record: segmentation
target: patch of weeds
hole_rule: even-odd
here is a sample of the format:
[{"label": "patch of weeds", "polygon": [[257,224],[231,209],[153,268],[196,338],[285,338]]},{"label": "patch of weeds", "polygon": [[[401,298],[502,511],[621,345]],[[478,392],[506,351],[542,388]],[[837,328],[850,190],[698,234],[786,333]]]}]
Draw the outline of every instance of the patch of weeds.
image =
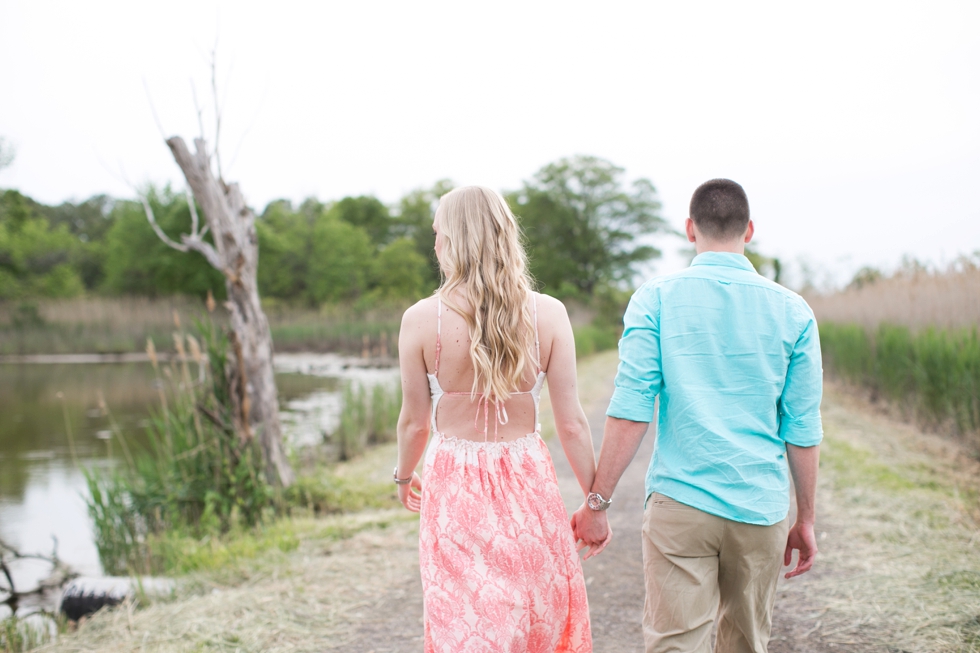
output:
[{"label": "patch of weeds", "polygon": [[975,653],[980,651],[980,614],[970,619],[966,620],[959,625],[960,634],[962,639],[963,648],[958,649],[964,653]]},{"label": "patch of weeds", "polygon": [[271,524],[258,526],[250,529],[236,529],[224,534],[210,534],[199,538],[185,531],[176,530],[148,536],[146,548],[150,557],[148,566],[157,573],[176,575],[202,571],[213,571],[225,567],[231,567],[242,561],[253,559],[262,554],[275,549],[286,554],[299,548],[300,540],[292,520],[284,519]]},{"label": "patch of weeds", "polygon": [[362,478],[349,478],[325,472],[312,476],[299,477],[294,484],[286,490],[285,497],[288,505],[308,509],[317,515],[346,513],[355,512],[369,508],[390,508],[398,505],[397,498],[390,482],[373,481]]},{"label": "patch of weeds", "polygon": [[399,513],[387,515],[379,519],[352,521],[340,521],[322,526],[315,532],[314,537],[328,541],[336,541],[348,539],[361,532],[372,529],[385,530],[396,522],[412,521],[417,516],[406,512],[405,514]]},{"label": "patch of weeds", "polygon": [[67,624],[64,618],[60,616],[53,618],[45,614],[36,613],[23,618],[14,616],[0,620],[0,653],[20,653],[24,651],[29,651],[54,640],[58,634],[66,631]]},{"label": "patch of weeds", "polygon": [[925,522],[931,530],[942,530],[950,527],[951,521],[948,516],[940,514],[930,510],[916,510],[912,512],[912,516]]},{"label": "patch of weeds", "polygon": [[845,441],[835,438],[827,438],[826,445],[821,452],[821,463],[830,466],[836,474],[836,485],[843,487],[866,487],[871,486],[890,491],[906,491],[916,489],[928,489],[933,483],[922,484],[901,473],[896,468],[876,462],[872,458],[872,452],[856,447]]},{"label": "patch of weeds", "polygon": [[936,577],[936,583],[941,587],[949,589],[980,591],[980,571],[970,570],[956,570]]}]

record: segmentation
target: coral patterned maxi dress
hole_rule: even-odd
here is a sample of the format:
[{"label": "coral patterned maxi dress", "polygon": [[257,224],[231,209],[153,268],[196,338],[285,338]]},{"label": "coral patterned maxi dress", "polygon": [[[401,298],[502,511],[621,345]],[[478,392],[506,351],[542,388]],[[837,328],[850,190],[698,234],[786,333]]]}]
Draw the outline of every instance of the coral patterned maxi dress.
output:
[{"label": "coral patterned maxi dress", "polygon": [[[530,394],[534,399],[536,431],[511,442],[462,440],[439,431],[436,422],[437,405],[444,394],[461,394],[444,392],[438,381],[442,304],[439,300],[435,374],[428,374],[432,403],[432,438],[425,458],[420,527],[420,565],[424,593],[426,653],[587,653],[592,651],[590,625],[585,583],[550,454],[540,435],[538,404],[545,373],[540,370]],[[535,338],[540,360],[535,301]],[[488,407],[484,402],[484,430]]]}]

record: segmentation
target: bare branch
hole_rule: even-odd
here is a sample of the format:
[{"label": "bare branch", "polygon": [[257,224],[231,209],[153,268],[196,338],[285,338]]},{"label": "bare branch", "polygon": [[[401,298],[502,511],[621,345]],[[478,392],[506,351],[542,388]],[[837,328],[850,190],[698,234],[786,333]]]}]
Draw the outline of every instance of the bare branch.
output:
[{"label": "bare branch", "polygon": [[217,167],[218,179],[223,181],[223,177],[221,165],[219,144],[222,112],[219,100],[217,81],[216,52],[217,42],[215,48],[211,52],[211,81],[214,104],[215,116],[215,129],[214,152]]},{"label": "bare branch", "polygon": [[220,271],[225,272],[225,267],[218,252],[208,243],[202,240],[205,231],[197,234],[197,215],[192,196],[189,199],[194,225],[192,234],[182,234],[180,243],[173,240],[165,233],[155,220],[155,216],[146,196],[140,193],[139,197],[144,208],[148,221],[159,239],[165,244],[173,249],[182,252],[196,251],[204,256],[210,265]]},{"label": "bare branch", "polygon": [[167,136],[155,108],[148,86],[145,76],[142,81],[144,87],[153,117],[162,138],[166,140]]},{"label": "bare branch", "polygon": [[265,88],[262,97],[257,105],[253,116],[249,124],[240,137],[232,158],[228,166],[229,174],[237,161],[246,137],[254,126],[265,103],[268,96],[269,88],[269,80],[267,77]]},{"label": "bare branch", "polygon": [[145,211],[148,221],[159,239],[168,246],[178,251],[185,252],[190,250],[187,245],[175,242],[163,231],[155,220],[155,216],[146,196],[140,193],[139,197]]},{"label": "bare branch", "polygon": [[185,234],[182,237],[183,244],[190,250],[195,251],[203,255],[211,266],[220,271],[227,276],[229,273],[223,263],[221,257],[215,249],[208,243],[203,241],[198,238],[192,238]]},{"label": "bare branch", "polygon": [[200,138],[205,139],[205,134],[203,120],[203,109],[201,108],[196,95],[196,87],[191,78],[191,87],[194,104],[197,115],[199,126]]},{"label": "bare branch", "polygon": [[195,201],[189,188],[185,188],[185,195],[188,205],[192,221],[191,236],[194,237],[201,237],[198,232],[199,226],[199,217],[196,208]]}]

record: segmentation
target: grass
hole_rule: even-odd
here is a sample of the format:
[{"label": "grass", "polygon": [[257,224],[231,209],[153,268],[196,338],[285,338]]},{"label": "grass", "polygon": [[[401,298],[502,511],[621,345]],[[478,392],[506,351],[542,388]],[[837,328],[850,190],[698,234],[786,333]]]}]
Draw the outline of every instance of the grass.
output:
[{"label": "grass", "polygon": [[[175,327],[175,315],[193,318],[205,315],[204,304],[195,298],[179,297],[157,299],[122,297],[90,297],[67,300],[32,300],[20,302],[0,302],[0,355],[99,353],[110,354],[143,352],[147,339],[167,344]],[[330,352],[387,359],[396,358],[401,314],[405,307],[400,305],[363,308],[344,305],[327,305],[317,309],[270,301],[264,305],[277,351]],[[580,357],[615,347],[619,337],[619,327],[593,319],[591,323],[575,325],[576,350]],[[222,307],[218,307],[214,314],[215,323],[222,325],[225,321]]]},{"label": "grass", "polygon": [[32,650],[56,639],[57,635],[66,631],[65,619],[59,618],[48,618],[44,616],[35,614],[27,617],[10,617],[0,621],[0,653],[19,653]]},{"label": "grass", "polygon": [[948,428],[959,434],[980,434],[980,333],[976,327],[945,331],[929,328],[915,333],[907,327],[883,324],[871,333],[859,325],[825,323],[820,326],[821,345],[826,368],[845,380],[869,388],[874,397],[881,397],[903,407],[907,417],[913,417],[931,428]]},{"label": "grass", "polygon": [[[89,297],[67,300],[33,300],[14,302],[0,302],[0,355],[95,353],[142,353],[148,337],[159,343],[167,343],[175,326],[175,315],[194,318],[205,314],[204,302],[192,298],[178,296],[158,299],[131,297]],[[344,305],[326,306],[319,309],[269,302],[265,307],[277,351],[333,352],[385,358],[397,355],[397,337],[403,306],[382,307],[367,309]],[[218,307],[213,316],[219,325],[226,322],[222,307]]]},{"label": "grass", "polygon": [[390,387],[378,384],[368,389],[363,384],[349,383],[344,387],[343,407],[340,417],[340,425],[335,433],[340,461],[347,461],[362,453],[367,446],[394,441],[402,397],[400,383]]},{"label": "grass", "polygon": [[412,567],[409,559],[415,548],[400,549],[398,545],[416,536],[418,519],[405,511],[384,510],[323,518],[295,517],[285,521],[296,538],[296,547],[285,552],[275,547],[221,569],[194,571],[184,578],[174,598],[147,603],[138,602],[103,611],[88,620],[76,630],[39,649],[45,651],[95,650],[108,652],[139,651],[162,653],[181,651],[321,651],[341,645],[354,613],[389,588],[399,570]]},{"label": "grass", "polygon": [[826,295],[807,295],[807,300],[821,323],[857,324],[872,332],[882,323],[904,326],[916,332],[931,327],[939,329],[969,328],[980,323],[980,253],[971,257],[963,257],[943,269],[929,269],[912,262],[893,275],[862,283],[853,283],[846,290]]},{"label": "grass", "polygon": [[829,384],[826,389],[823,411],[826,436],[822,446],[818,503],[819,556],[814,572],[782,585],[777,607],[794,608],[808,634],[807,641],[850,651],[980,652],[975,618],[980,614],[980,499],[980,463],[968,456],[960,443],[926,433],[875,411],[873,406],[840,385]]}]

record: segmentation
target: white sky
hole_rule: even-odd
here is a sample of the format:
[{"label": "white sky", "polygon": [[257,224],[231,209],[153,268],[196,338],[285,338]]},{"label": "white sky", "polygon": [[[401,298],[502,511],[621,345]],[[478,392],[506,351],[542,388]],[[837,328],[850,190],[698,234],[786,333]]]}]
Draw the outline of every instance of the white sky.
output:
[{"label": "white sky", "polygon": [[[705,179],[722,176],[738,180],[748,191],[760,249],[790,261],[805,259],[842,281],[864,263],[893,267],[905,253],[940,264],[980,246],[980,2],[600,2],[285,2],[257,4],[200,2],[61,2],[0,0],[0,133],[18,147],[14,165],[0,173],[0,187],[16,188],[48,204],[105,192],[122,198],[133,193],[118,177],[120,167],[131,181],[183,184],[153,119],[143,80],[167,134],[198,135],[191,83],[210,111],[208,55],[217,38],[224,121],[221,143],[227,178],[240,181],[247,198],[259,210],[272,198],[337,197],[368,192],[392,203],[408,190],[445,178],[511,190],[548,162],[569,154],[595,154],[626,168],[629,177],[650,177],[660,192],[666,218],[680,229],[692,190]],[[658,266],[661,272],[680,265],[675,255]],[[684,245],[679,239],[661,243],[670,252]],[[210,112],[204,127],[213,136]]]}]

